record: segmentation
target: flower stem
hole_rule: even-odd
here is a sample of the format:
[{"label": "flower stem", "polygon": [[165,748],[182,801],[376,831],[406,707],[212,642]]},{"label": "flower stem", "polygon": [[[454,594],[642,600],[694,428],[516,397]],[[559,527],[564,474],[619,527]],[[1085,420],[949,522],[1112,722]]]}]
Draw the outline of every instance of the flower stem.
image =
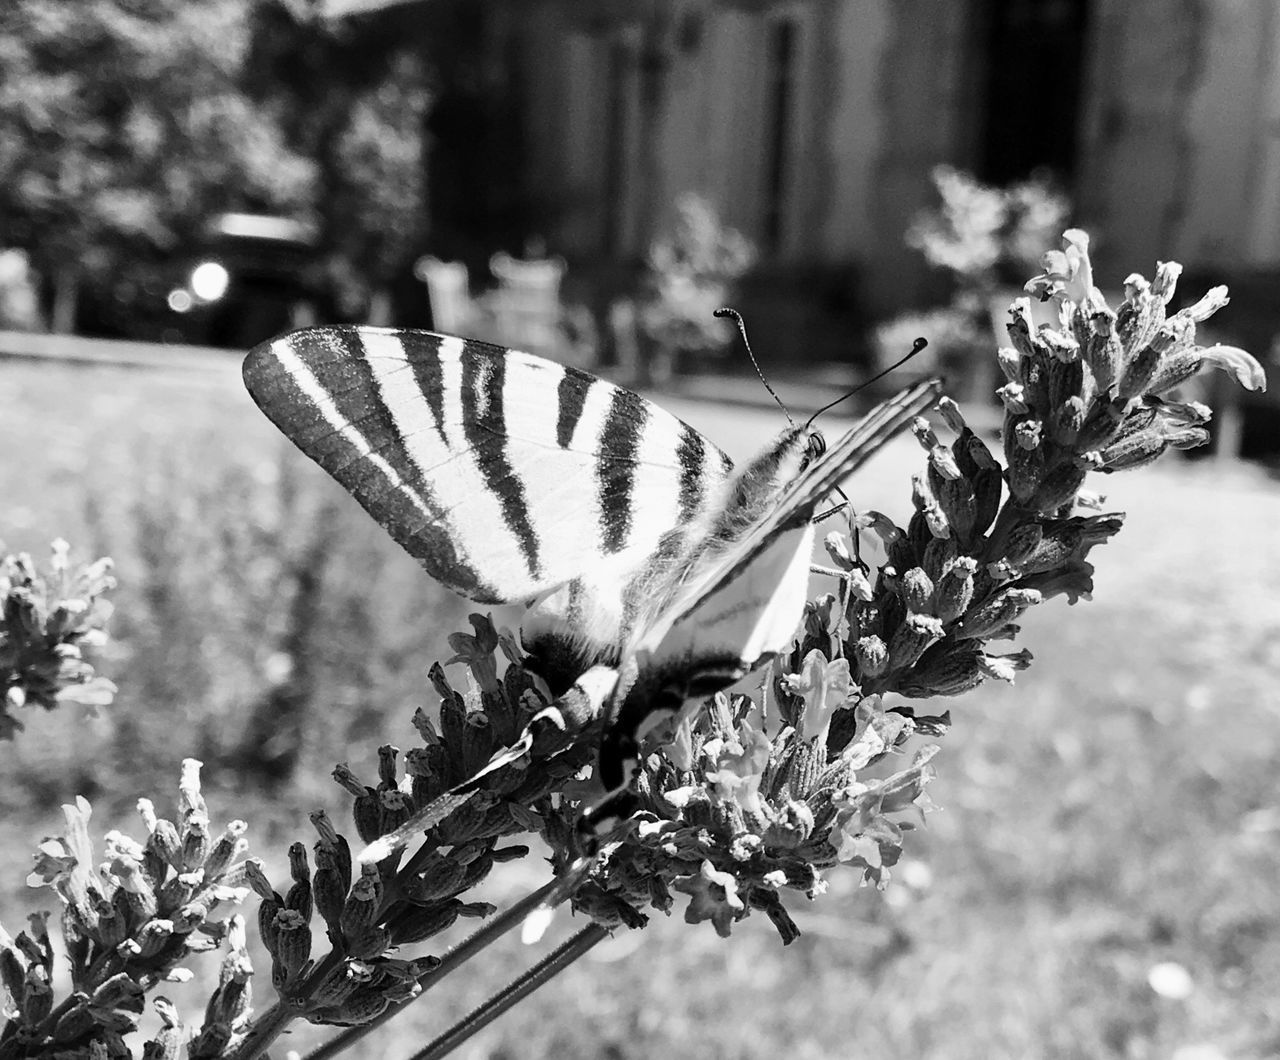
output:
[{"label": "flower stem", "polygon": [[470,936],[444,954],[439,963],[420,975],[418,981],[423,990],[415,997],[392,1005],[366,1024],[350,1028],[310,1053],[305,1060],[326,1060],[337,1055],[400,1012],[411,1001],[423,995],[446,976],[524,920],[528,915],[541,906],[554,907],[569,897],[595,859],[583,858],[569,868],[563,876],[555,878],[499,914]]},{"label": "flower stem", "polygon": [[[231,1056],[232,1060],[253,1060],[263,1054],[267,1048],[287,1027],[294,1020],[305,1013],[304,999],[307,993],[305,988],[292,1002],[278,1001],[263,1013],[255,1018],[248,1033]],[[342,961],[342,955],[333,950],[312,969],[308,977],[307,987],[320,983],[333,967]]]},{"label": "flower stem", "polygon": [[440,1060],[491,1022],[566,968],[598,943],[609,936],[609,930],[594,922],[577,933],[545,958],[470,1013],[418,1052],[411,1056],[410,1060]]}]

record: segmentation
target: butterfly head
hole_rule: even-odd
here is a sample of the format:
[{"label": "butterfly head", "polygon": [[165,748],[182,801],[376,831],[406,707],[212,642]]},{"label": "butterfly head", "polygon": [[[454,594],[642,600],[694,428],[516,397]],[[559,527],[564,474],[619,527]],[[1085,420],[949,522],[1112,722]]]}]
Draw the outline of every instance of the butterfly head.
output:
[{"label": "butterfly head", "polygon": [[827,450],[827,444],[824,436],[819,430],[813,430],[808,433],[805,445],[806,452],[804,466],[811,464],[823,456]]}]

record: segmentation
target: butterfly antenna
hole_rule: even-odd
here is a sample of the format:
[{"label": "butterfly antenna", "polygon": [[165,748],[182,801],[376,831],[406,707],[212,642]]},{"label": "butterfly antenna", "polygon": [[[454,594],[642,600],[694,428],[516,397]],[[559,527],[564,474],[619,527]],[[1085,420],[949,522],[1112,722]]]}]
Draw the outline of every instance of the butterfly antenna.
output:
[{"label": "butterfly antenna", "polygon": [[775,400],[787,418],[789,424],[794,425],[794,421],[785,405],[770,384],[761,369],[750,346],[742,316],[734,309],[727,307],[723,307],[713,311],[713,316],[720,318],[730,318],[734,321],[741,336],[750,359],[761,381],[768,392]]},{"label": "butterfly antenna", "polygon": [[805,424],[806,428],[821,414],[859,392],[895,370],[917,355],[927,347],[928,343],[924,337],[918,337],[914,341],[911,349],[905,356],[852,389],[843,395],[817,410]]}]

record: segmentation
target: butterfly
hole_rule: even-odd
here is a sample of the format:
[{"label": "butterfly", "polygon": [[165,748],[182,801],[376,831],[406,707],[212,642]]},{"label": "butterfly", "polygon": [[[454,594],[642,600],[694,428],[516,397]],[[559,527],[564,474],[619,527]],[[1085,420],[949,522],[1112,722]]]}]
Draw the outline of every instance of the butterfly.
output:
[{"label": "butterfly", "polygon": [[[328,472],[440,583],[478,604],[522,604],[521,641],[533,669],[560,701],[576,700],[578,725],[604,714],[599,773],[607,789],[624,788],[646,724],[727,686],[789,645],[804,607],[817,508],[834,488],[936,398],[937,381],[917,383],[879,407],[828,449],[821,433],[792,424],[741,468],[698,432],[640,395],[580,370],[504,347],[430,332],[357,326],[305,328],[262,344],[248,353],[242,372],[252,398],[287,437]],[[400,838],[428,826],[418,815]]]}]

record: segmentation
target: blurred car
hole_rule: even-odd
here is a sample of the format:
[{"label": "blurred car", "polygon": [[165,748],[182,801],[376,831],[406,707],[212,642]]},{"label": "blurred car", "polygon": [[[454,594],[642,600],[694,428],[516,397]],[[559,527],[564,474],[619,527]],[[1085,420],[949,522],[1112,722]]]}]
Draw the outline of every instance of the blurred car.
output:
[{"label": "blurred car", "polygon": [[223,213],[210,218],[199,245],[187,256],[177,283],[166,292],[158,338],[166,342],[247,348],[286,329],[314,321],[317,298],[316,231],[305,223],[283,217],[243,213]]}]

